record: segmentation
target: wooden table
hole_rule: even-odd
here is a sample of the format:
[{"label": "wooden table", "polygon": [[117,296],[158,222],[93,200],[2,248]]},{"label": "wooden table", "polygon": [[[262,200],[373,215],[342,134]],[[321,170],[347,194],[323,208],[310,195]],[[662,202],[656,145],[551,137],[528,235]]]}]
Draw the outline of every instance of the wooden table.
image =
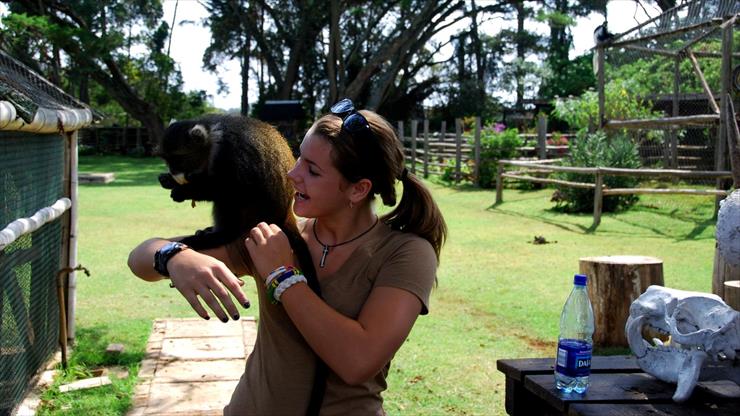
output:
[{"label": "wooden table", "polygon": [[672,401],[675,385],[663,382],[642,371],[632,356],[595,356],[592,360],[592,370],[589,389],[585,395],[565,395],[554,389],[554,358],[534,359],[503,359],[497,361],[497,368],[506,375],[506,390],[505,405],[507,413],[512,416],[527,415],[612,416],[647,415],[654,416],[669,415],[678,416],[711,415],[740,415],[740,387],[730,381],[699,382],[688,402],[677,404]]}]

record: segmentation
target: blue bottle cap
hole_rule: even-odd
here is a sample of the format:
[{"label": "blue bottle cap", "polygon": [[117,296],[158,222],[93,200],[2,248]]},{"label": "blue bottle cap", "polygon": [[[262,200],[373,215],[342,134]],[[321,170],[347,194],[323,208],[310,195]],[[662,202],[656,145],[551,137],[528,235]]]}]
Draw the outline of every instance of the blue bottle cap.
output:
[{"label": "blue bottle cap", "polygon": [[587,280],[587,276],[582,274],[576,274],[574,277],[574,284],[577,285],[582,286],[586,286]]}]

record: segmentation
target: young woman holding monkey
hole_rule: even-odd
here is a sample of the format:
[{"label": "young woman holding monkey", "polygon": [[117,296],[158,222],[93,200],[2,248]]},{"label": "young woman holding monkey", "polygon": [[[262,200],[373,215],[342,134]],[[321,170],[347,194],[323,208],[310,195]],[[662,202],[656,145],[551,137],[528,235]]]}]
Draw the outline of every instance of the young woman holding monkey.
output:
[{"label": "young woman holding monkey", "polygon": [[[240,317],[231,296],[245,306],[249,304],[236,276],[250,274],[259,284],[260,319],[256,345],[224,414],[299,414],[319,411],[323,415],[355,414],[384,415],[381,396],[392,357],[408,335],[418,315],[427,313],[430,292],[435,283],[439,254],[448,232],[440,211],[422,182],[405,168],[402,146],[390,124],[373,111],[356,111],[348,98],[331,107],[331,113],[320,118],[308,131],[300,147],[301,154],[289,175],[295,189],[294,213],[304,219],[298,223],[316,268],[322,296],[311,291],[296,265],[288,240],[277,225],[262,223],[252,229],[246,239],[218,248],[198,252],[173,246],[163,239],[147,240],[133,250],[128,261],[132,271],[144,280],[155,281],[166,275],[202,318],[210,319],[198,296],[221,320]],[[372,206],[376,194],[386,206],[396,205],[396,181],[402,182],[403,191],[399,205],[379,218]],[[316,371],[320,371],[328,367],[318,404],[311,396]],[[153,269],[151,260],[156,257],[159,264]]]}]

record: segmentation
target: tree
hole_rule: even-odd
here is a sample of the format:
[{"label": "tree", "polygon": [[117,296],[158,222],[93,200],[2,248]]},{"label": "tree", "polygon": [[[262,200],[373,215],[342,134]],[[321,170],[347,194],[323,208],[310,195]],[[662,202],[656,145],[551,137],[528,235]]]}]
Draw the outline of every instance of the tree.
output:
[{"label": "tree", "polygon": [[606,15],[606,0],[575,1],[567,0],[550,0],[543,3],[544,7],[537,13],[537,20],[547,22],[550,29],[550,35],[548,39],[547,54],[545,61],[546,72],[538,94],[539,98],[550,100],[559,96],[579,95],[587,89],[595,86],[595,78],[593,74],[591,60],[592,54],[588,53],[571,60],[569,56],[569,52],[573,45],[573,38],[570,30],[575,24],[575,18],[589,15],[592,11],[596,11]]},{"label": "tree", "polygon": [[288,99],[299,97],[305,101],[327,105],[341,97],[351,98],[359,105],[377,110],[382,113],[401,108],[407,114],[429,95],[438,81],[433,74],[434,54],[445,42],[434,44],[429,42],[433,36],[458,21],[477,13],[485,13],[502,7],[499,3],[487,4],[483,7],[466,8],[465,0],[447,0],[436,2],[417,0],[403,0],[376,2],[349,0],[307,0],[303,1],[263,0],[248,2],[237,0],[208,0],[206,4],[212,14],[208,21],[223,23],[217,28],[212,25],[214,40],[209,49],[233,57],[243,43],[244,33],[248,33],[252,41],[251,58],[259,61],[260,74],[264,66],[268,75],[260,92],[261,98]]},{"label": "tree", "polygon": [[[183,94],[181,76],[164,50],[165,41],[169,33],[169,26],[162,20],[162,10],[160,1],[119,2],[114,0],[96,1],[76,0],[63,2],[51,0],[17,0],[9,3],[10,14],[3,22],[4,26],[13,30],[18,36],[2,37],[3,46],[15,51],[23,62],[31,65],[36,57],[40,58],[35,66],[45,75],[55,72],[63,59],[57,57],[62,51],[67,58],[67,80],[78,85],[60,85],[68,91],[77,91],[84,100],[88,90],[87,78],[92,80],[127,113],[147,128],[151,140],[157,141],[163,131],[163,120],[178,116],[186,107],[195,106],[203,109],[205,105],[204,93]],[[52,47],[39,50],[37,56],[30,48],[26,54],[17,52],[32,39],[38,43]],[[139,56],[131,56],[131,46],[142,45],[146,52]],[[131,35],[132,27],[138,28],[138,32]]]}]

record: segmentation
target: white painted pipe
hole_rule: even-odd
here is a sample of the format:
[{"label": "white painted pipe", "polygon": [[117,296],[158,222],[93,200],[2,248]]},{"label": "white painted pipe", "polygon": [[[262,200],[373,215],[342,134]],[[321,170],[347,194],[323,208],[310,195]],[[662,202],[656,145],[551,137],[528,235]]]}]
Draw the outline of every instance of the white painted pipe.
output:
[{"label": "white painted pipe", "polygon": [[32,216],[28,218],[21,218],[14,221],[7,225],[4,229],[0,230],[0,251],[8,245],[15,241],[22,236],[30,233],[38,229],[45,224],[59,217],[68,209],[72,206],[72,201],[68,198],[60,198],[51,206],[40,209]]},{"label": "white painted pipe", "polygon": [[17,111],[12,103],[5,101],[0,101],[0,129],[7,130],[23,131],[40,133],[71,132],[92,124],[92,112],[88,109],[64,109],[60,110],[41,107],[38,108],[31,123],[27,123],[17,116]]},{"label": "white painted pipe", "polygon": [[[78,203],[78,132],[73,132],[70,136],[69,144],[70,158],[70,199],[72,203],[70,213],[70,230],[69,253],[69,261],[68,266],[72,269],[77,268],[77,257]],[[68,340],[74,340],[75,336],[76,288],[76,273],[73,269],[68,278],[67,311],[67,336]]]}]

